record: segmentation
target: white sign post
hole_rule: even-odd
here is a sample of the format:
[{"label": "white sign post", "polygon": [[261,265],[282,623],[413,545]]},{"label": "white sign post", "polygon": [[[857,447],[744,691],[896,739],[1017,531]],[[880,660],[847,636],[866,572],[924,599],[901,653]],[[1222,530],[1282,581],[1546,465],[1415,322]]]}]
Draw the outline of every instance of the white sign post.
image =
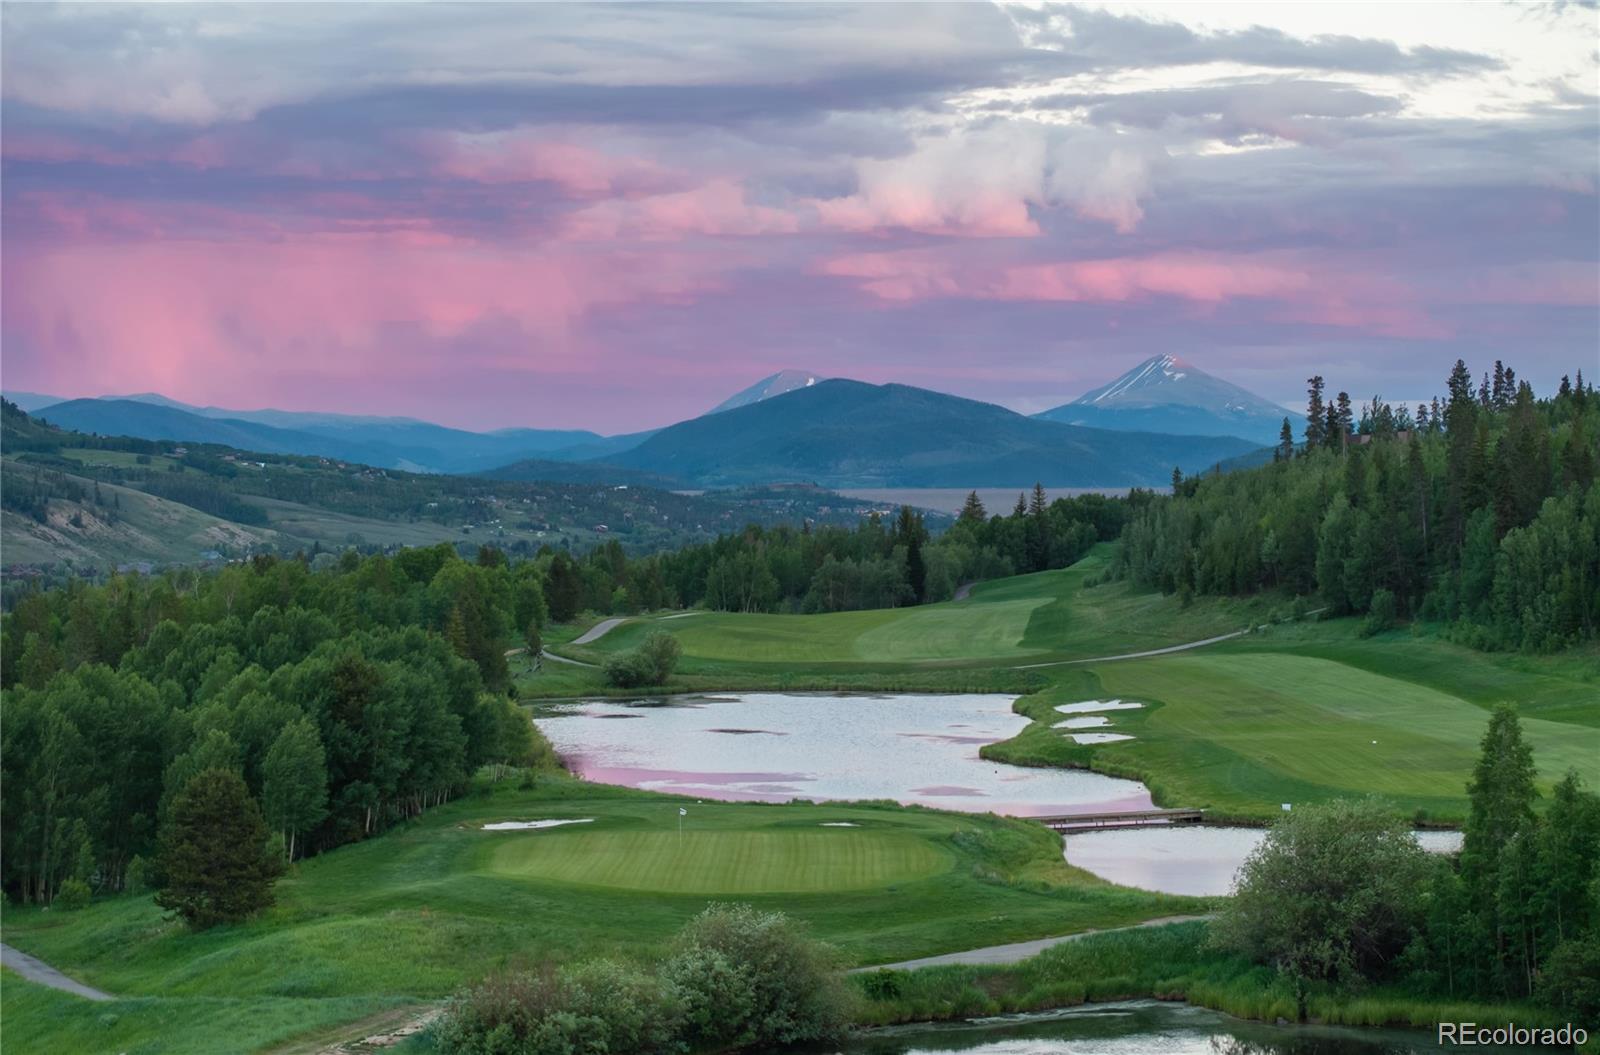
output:
[{"label": "white sign post", "polygon": [[686,808],[680,807],[678,811],[678,833],[681,841],[681,839],[683,824],[683,819],[687,814]]}]

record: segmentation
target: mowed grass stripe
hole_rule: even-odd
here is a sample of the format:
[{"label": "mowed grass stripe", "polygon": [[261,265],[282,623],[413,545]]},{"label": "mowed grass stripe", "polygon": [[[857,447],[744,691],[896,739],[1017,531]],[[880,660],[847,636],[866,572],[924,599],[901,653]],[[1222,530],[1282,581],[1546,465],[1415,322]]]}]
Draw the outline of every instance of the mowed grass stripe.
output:
[{"label": "mowed grass stripe", "polygon": [[[1483,709],[1446,693],[1321,658],[1277,654],[1197,654],[1106,666],[1096,671],[1110,694],[1163,701],[1143,725],[1140,736],[1147,742],[1211,743],[1279,774],[1334,789],[1399,796],[1462,796],[1487,720]],[[1551,783],[1569,768],[1575,768],[1592,784],[1600,780],[1600,730],[1524,717],[1523,730],[1534,751],[1542,782]],[[1140,740],[1104,752],[1110,757],[1138,759]]]},{"label": "mowed grass stripe", "polygon": [[490,857],[488,868],[495,873],[582,885],[683,894],[719,894],[796,893],[880,887],[936,874],[948,867],[949,857],[917,835],[843,830],[813,832],[685,831],[681,836],[675,832],[583,832],[553,837],[545,833],[508,833]]}]

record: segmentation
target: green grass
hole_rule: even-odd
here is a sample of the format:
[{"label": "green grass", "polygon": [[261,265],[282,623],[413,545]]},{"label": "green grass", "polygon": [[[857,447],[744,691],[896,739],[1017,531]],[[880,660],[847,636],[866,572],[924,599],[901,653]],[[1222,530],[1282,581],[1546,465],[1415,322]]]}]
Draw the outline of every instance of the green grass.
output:
[{"label": "green grass", "polygon": [[672,633],[684,648],[683,674],[736,677],[742,673],[879,671],[991,666],[1091,658],[1177,644],[1243,628],[1262,615],[1264,602],[1203,601],[1186,608],[1172,598],[1119,583],[1085,586],[1103,573],[1113,548],[1105,543],[1074,567],[979,584],[967,600],[907,608],[806,615],[706,612],[687,618],[640,617],[622,625],[591,645],[562,647],[575,657],[599,662],[609,653],[636,646],[648,631],[658,627]]},{"label": "green grass", "polygon": [[573,831],[570,827],[531,838],[523,833],[505,833],[493,855],[489,870],[504,875],[545,879],[564,883],[657,893],[739,896],[779,893],[806,893],[863,889],[922,879],[950,867],[949,855],[917,835],[854,829],[684,832],[636,831],[623,832]]},{"label": "green grass", "polygon": [[[1195,909],[1196,901],[1115,888],[1064,865],[1056,837],[1034,825],[994,818],[874,805],[690,803],[690,827],[677,843],[678,799],[546,777],[535,790],[498,787],[442,807],[384,836],[304,862],[279,887],[279,904],[256,921],[195,934],[167,921],[147,897],[111,897],[72,913],[13,908],[6,916],[6,941],[101,989],[150,1002],[148,1012],[218,1040],[206,1051],[256,1051],[266,1037],[229,1019],[304,1002],[347,1000],[350,1019],[394,1001],[436,1000],[500,965],[601,956],[648,959],[661,953],[676,930],[711,901],[732,898],[793,914],[852,963],[882,962],[1131,922]],[[38,1024],[36,1036],[62,1043],[18,1050],[81,1050],[73,1042],[104,1009],[84,1002],[57,1024]],[[523,832],[484,832],[483,822],[548,817],[595,818],[594,824]],[[8,1025],[14,1020],[12,987],[7,985],[2,1009]],[[824,821],[854,821],[859,829],[821,828]]]},{"label": "green grass", "polygon": [[23,980],[8,970],[0,981],[0,1011],[3,1015],[4,1048],[7,1053],[73,1053],[79,1055],[202,1055],[240,1049],[240,1038],[250,1038],[251,1045],[266,1048],[314,1030],[357,1019],[395,1004],[390,1000],[363,998],[332,999],[195,997],[190,998],[136,997],[95,1003]]}]

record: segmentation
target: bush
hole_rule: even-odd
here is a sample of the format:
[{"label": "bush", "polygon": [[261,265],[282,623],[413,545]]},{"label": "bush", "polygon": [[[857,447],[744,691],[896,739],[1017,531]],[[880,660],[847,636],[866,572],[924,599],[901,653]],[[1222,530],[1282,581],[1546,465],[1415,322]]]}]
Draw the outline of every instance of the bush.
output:
[{"label": "bush", "polygon": [[1574,1021],[1600,1022],[1600,934],[1592,934],[1586,939],[1568,939],[1554,948],[1540,976],[1536,993],[1541,1001],[1558,1011],[1572,1016]]},{"label": "bush", "polygon": [[663,685],[669,679],[681,654],[681,646],[672,635],[660,630],[652,630],[637,649],[619,653],[607,659],[602,672],[610,685],[622,688],[633,688],[650,685]]},{"label": "bush", "polygon": [[678,941],[678,950],[663,967],[663,980],[684,1011],[684,1039],[694,1047],[739,1047],[833,1040],[842,1035],[849,1021],[849,998],[825,947],[807,938],[799,925],[780,913],[761,912],[748,905],[717,905],[708,908],[686,926]]},{"label": "bush", "polygon": [[283,871],[283,857],[268,847],[268,833],[259,809],[240,776],[231,770],[211,768],[194,775],[173,800],[171,820],[162,834],[160,868],[163,882],[155,901],[197,930],[244,919],[273,904],[273,884]]},{"label": "bush", "polygon": [[81,909],[89,904],[91,897],[90,887],[82,879],[68,878],[61,885],[52,903],[53,907],[69,911]]},{"label": "bush", "polygon": [[1357,982],[1375,977],[1405,951],[1422,924],[1422,890],[1430,861],[1404,823],[1379,802],[1370,800],[1308,806],[1284,815],[1243,863],[1236,880],[1236,894],[1219,915],[1212,932],[1219,944],[1274,967],[1294,983],[1302,1021],[1306,1016],[1310,982]]},{"label": "bush", "polygon": [[1380,588],[1374,591],[1370,602],[1368,615],[1361,628],[1361,636],[1369,637],[1393,628],[1397,620],[1397,607],[1395,595],[1389,590]]},{"label": "bush", "polygon": [[704,1049],[720,1050],[832,1040],[842,1035],[849,1018],[846,991],[823,946],[811,941],[781,913],[759,913],[747,906],[713,905],[683,929],[673,954],[655,976],[602,960],[570,968],[500,973],[459,994],[432,1028],[434,1045],[444,1055],[652,1055]]},{"label": "bush", "polygon": [[500,973],[458,996],[433,1028],[434,1044],[445,1055],[570,1055],[576,1051],[592,1055],[649,1055],[677,1051],[678,1015],[655,978],[605,960],[562,971],[547,966],[537,971]]}]

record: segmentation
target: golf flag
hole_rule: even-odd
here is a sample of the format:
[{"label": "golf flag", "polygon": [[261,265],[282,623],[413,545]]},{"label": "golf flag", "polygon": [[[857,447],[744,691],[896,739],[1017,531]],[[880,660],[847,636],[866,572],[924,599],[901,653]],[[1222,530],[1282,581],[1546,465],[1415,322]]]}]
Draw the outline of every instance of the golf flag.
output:
[{"label": "golf flag", "polygon": [[678,812],[679,812],[680,817],[687,815],[687,811],[685,807],[680,807]]}]

